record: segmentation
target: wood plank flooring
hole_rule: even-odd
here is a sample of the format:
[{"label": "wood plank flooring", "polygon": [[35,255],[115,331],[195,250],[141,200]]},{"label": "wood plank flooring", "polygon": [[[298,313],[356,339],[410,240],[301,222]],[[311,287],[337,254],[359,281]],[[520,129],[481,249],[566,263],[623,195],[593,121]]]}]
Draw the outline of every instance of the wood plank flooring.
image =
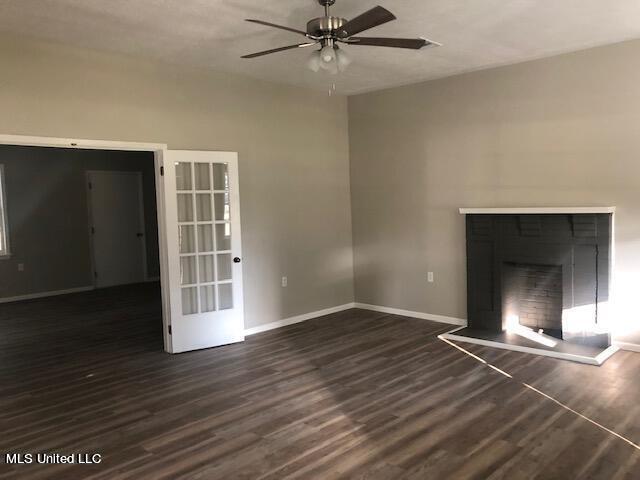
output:
[{"label": "wood plank flooring", "polygon": [[99,453],[104,457],[100,465],[0,465],[0,478],[39,479],[334,479],[640,479],[640,450],[526,387],[525,382],[633,442],[640,443],[640,354],[619,351],[602,368],[466,344],[459,345],[513,376],[509,378],[436,338],[452,326],[355,309],[250,337],[245,343],[173,356],[162,352],[159,292],[152,284],[0,305],[0,453]]}]

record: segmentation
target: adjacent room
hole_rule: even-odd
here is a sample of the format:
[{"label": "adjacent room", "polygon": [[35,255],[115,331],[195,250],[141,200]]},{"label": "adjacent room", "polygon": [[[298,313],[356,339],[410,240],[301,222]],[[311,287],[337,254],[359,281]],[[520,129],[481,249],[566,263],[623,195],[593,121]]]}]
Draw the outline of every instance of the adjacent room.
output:
[{"label": "adjacent room", "polygon": [[0,478],[15,479],[629,479],[640,478],[640,325],[636,300],[640,274],[640,4],[635,1],[449,1],[290,0],[271,3],[182,0],[25,0],[0,3],[0,378]]},{"label": "adjacent room", "polygon": [[1,168],[0,185],[2,193],[2,260],[0,264],[0,304],[3,310],[3,337],[8,340],[4,354],[10,349],[19,352],[20,358],[56,355],[62,350],[102,348],[114,349],[118,340],[132,340],[131,331],[141,330],[135,341],[141,346],[154,342],[156,348],[162,348],[162,326],[157,317],[161,315],[160,276],[154,159],[153,152],[118,151],[0,145]]}]

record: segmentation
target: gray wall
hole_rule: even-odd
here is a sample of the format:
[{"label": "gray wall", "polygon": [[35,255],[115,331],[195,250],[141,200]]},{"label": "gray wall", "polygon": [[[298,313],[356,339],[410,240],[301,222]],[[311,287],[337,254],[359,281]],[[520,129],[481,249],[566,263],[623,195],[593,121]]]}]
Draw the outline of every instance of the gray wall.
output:
[{"label": "gray wall", "polygon": [[[353,301],[353,278],[349,175],[347,103],[344,97],[259,81],[248,78],[37,42],[17,37],[0,37],[0,61],[3,73],[0,79],[0,133],[144,142],[166,143],[172,149],[235,151],[239,152],[240,196],[242,219],[243,262],[246,326],[250,327]],[[289,287],[281,288],[282,275],[288,276]]]},{"label": "gray wall", "polygon": [[[637,291],[640,284],[640,40],[615,45],[349,98],[350,150],[356,301],[461,318],[466,318],[465,221],[456,209],[463,207],[572,206],[616,206],[613,300],[617,337],[640,343]],[[435,271],[435,283],[426,283],[426,271]]]},{"label": "gray wall", "polygon": [[[0,164],[4,164],[10,239],[11,258],[0,260],[0,297],[8,297],[89,286],[93,284],[90,256],[90,246],[86,184],[86,170],[140,171],[143,175],[144,204],[147,248],[147,264],[150,277],[159,276],[156,204],[153,154],[144,152],[118,152],[10,146],[0,145]],[[18,263],[24,264],[24,271],[18,271]]]}]

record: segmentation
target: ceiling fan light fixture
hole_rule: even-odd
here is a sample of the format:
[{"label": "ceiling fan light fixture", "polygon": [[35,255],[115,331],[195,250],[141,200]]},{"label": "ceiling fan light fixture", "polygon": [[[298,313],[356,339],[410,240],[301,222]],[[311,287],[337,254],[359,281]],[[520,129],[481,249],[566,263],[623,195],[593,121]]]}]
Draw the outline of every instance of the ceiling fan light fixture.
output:
[{"label": "ceiling fan light fixture", "polygon": [[322,65],[321,55],[319,50],[315,50],[310,56],[307,62],[307,67],[312,71],[317,73],[320,69]]},{"label": "ceiling fan light fixture", "polygon": [[339,49],[338,50],[337,47],[335,52],[336,56],[337,64],[340,70],[343,71],[347,69],[352,62],[352,60],[348,54],[343,50]]},{"label": "ceiling fan light fixture", "polygon": [[320,51],[321,58],[324,63],[328,64],[335,61],[336,59],[336,54],[333,46],[329,44],[326,44]]},{"label": "ceiling fan light fixture", "polygon": [[337,61],[333,61],[326,63],[328,62],[321,61],[320,64],[321,70],[328,72],[329,74],[336,75],[340,72],[338,66]]},{"label": "ceiling fan light fixture", "polygon": [[337,61],[333,61],[333,62],[326,64],[326,69],[329,73],[333,75],[337,75],[339,73],[339,69]]}]

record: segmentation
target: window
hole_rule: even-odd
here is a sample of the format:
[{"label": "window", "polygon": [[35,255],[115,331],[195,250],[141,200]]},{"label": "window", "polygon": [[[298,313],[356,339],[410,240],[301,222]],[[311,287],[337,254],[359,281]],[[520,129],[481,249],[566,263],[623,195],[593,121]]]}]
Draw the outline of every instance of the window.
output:
[{"label": "window", "polygon": [[7,211],[6,198],[5,183],[4,166],[0,164],[0,257],[9,255],[10,253],[9,247]]}]

